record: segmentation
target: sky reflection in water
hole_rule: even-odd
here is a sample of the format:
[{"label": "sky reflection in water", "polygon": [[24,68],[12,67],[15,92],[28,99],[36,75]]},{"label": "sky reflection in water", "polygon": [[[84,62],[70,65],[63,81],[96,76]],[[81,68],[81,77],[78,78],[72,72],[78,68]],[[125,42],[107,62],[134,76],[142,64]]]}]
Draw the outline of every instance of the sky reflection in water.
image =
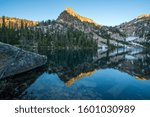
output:
[{"label": "sky reflection in water", "polygon": [[71,86],[67,87],[65,83],[59,79],[59,78],[56,74],[52,74],[44,73],[25,91],[26,93],[27,94],[22,97],[22,99],[150,99],[149,90],[150,85],[150,81],[141,81],[134,78],[128,74],[114,69],[106,69],[102,70],[98,70],[93,74],[80,79],[74,82]]}]

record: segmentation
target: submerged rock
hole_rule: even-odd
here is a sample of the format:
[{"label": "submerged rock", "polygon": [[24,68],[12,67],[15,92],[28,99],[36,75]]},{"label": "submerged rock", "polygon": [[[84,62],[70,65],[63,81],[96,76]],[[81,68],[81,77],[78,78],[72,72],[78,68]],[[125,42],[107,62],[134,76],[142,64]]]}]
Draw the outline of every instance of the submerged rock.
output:
[{"label": "submerged rock", "polygon": [[0,79],[14,75],[28,71],[34,69],[43,65],[46,64],[47,60],[47,57],[46,56],[37,54],[32,52],[26,51],[22,49],[15,47],[11,45],[2,43],[0,41]]}]

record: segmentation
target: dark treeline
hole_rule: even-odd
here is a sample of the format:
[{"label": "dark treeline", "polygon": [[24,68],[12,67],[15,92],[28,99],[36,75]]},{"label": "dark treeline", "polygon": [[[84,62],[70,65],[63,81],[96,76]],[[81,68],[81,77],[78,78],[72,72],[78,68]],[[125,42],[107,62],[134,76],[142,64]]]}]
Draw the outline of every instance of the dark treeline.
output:
[{"label": "dark treeline", "polygon": [[[61,48],[97,48],[97,44],[95,40],[93,40],[91,36],[84,33],[71,27],[66,24],[60,23],[56,21],[52,21],[50,20],[43,22],[45,21],[40,22],[37,26],[28,27],[23,21],[22,19],[21,24],[22,25],[18,28],[14,28],[9,25],[6,26],[5,18],[3,15],[2,20],[2,24],[0,28],[0,41],[6,43],[12,44],[12,45],[31,46],[49,46],[49,47],[54,49]],[[60,30],[60,27],[64,27],[62,28]]]}]

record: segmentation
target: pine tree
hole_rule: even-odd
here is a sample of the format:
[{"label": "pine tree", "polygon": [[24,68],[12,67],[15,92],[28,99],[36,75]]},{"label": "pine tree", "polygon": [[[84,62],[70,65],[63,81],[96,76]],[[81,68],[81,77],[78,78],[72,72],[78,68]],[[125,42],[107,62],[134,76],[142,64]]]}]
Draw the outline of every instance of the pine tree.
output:
[{"label": "pine tree", "polygon": [[5,31],[6,25],[5,20],[5,16],[2,16],[2,31]]}]

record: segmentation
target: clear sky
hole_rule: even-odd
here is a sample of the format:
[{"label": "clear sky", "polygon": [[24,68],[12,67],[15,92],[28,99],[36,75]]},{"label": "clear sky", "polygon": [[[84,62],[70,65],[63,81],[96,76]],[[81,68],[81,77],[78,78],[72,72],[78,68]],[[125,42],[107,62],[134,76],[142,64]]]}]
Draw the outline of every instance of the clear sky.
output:
[{"label": "clear sky", "polygon": [[51,19],[56,19],[63,10],[68,6],[69,6],[80,15],[85,16],[94,20],[98,23],[104,25],[109,25],[107,26],[114,25],[112,26],[117,25],[126,21],[129,21],[142,14],[149,14],[150,12],[150,0],[0,0],[0,16],[4,16],[2,15],[8,16],[34,20],[39,21]]}]

